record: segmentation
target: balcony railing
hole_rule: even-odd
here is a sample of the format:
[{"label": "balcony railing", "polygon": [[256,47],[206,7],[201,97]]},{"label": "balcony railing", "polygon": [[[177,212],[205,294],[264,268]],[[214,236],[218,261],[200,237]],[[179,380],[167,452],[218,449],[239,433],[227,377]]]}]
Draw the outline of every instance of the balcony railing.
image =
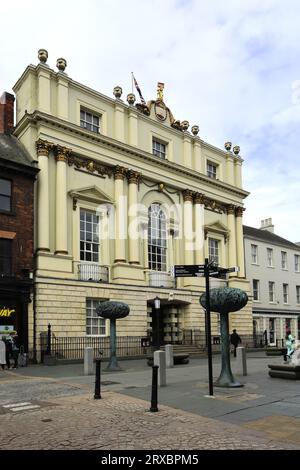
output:
[{"label": "balcony railing", "polygon": [[78,276],[79,280],[83,281],[100,282],[109,282],[109,270],[107,266],[103,266],[96,263],[92,263],[82,262],[78,264]]},{"label": "balcony railing", "polygon": [[174,288],[175,286],[175,279],[167,272],[151,271],[148,273],[149,279],[149,286],[151,287],[155,287]]}]

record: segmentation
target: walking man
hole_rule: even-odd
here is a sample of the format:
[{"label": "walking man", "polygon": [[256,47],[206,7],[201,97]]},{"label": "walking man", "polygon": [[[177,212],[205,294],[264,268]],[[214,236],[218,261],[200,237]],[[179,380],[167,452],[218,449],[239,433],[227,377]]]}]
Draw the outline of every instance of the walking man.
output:
[{"label": "walking man", "polygon": [[233,331],[233,332],[230,337],[230,341],[231,343],[234,347],[233,354],[234,352],[234,357],[236,357],[236,350],[239,344],[242,342],[240,337],[237,333],[235,328]]}]

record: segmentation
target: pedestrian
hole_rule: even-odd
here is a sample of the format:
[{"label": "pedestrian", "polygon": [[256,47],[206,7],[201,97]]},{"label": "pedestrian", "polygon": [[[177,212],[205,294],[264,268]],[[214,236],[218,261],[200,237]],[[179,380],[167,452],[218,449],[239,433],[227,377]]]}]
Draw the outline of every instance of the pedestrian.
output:
[{"label": "pedestrian", "polygon": [[288,359],[290,360],[293,353],[294,353],[295,349],[295,339],[291,333],[291,332],[289,329],[286,334],[286,353],[284,356],[284,360],[286,363]]},{"label": "pedestrian", "polygon": [[237,334],[236,329],[233,329],[233,332],[230,337],[230,341],[233,346],[234,346],[234,350],[233,351],[234,357],[236,357],[236,350],[238,346],[238,344],[242,342],[240,336]]},{"label": "pedestrian", "polygon": [[6,363],[6,348],[5,343],[1,337],[0,340],[0,364],[3,371]]},{"label": "pedestrian", "polygon": [[4,340],[5,344],[6,351],[5,352],[5,356],[7,369],[10,369],[10,357],[12,353],[12,339],[10,335],[7,335]]},{"label": "pedestrian", "polygon": [[12,334],[11,332],[12,348],[12,352],[11,352],[14,363],[13,369],[14,369],[18,368],[18,364],[19,346],[19,339],[17,333],[18,332],[13,332]]}]

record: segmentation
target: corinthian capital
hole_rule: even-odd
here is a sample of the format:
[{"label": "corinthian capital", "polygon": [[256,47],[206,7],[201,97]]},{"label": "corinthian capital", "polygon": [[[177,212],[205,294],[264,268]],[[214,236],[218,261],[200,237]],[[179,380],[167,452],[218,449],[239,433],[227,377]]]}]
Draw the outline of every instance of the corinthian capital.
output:
[{"label": "corinthian capital", "polygon": [[194,195],[194,203],[197,204],[204,204],[204,195],[201,193],[196,192]]},{"label": "corinthian capital", "polygon": [[36,143],[37,153],[38,156],[49,156],[49,153],[53,146],[53,144],[45,140],[39,139],[38,140]]},{"label": "corinthian capital", "polygon": [[118,165],[114,168],[114,178],[115,180],[119,179],[124,180],[127,170],[127,169]]},{"label": "corinthian capital", "polygon": [[127,173],[127,176],[129,184],[138,184],[139,180],[141,176],[141,173],[138,172],[133,170],[129,170]]},{"label": "corinthian capital", "polygon": [[67,162],[69,157],[71,154],[71,149],[65,148],[67,147],[62,147],[58,145],[55,149],[55,155],[56,161],[60,161]]},{"label": "corinthian capital", "polygon": [[190,190],[187,189],[183,191],[183,196],[184,202],[191,201],[189,202],[193,202],[193,198],[194,192]]},{"label": "corinthian capital", "polygon": [[231,215],[234,214],[235,214],[235,210],[236,206],[232,205],[228,205],[227,208],[227,214]]},{"label": "corinthian capital", "polygon": [[245,209],[243,207],[239,206],[237,206],[235,211],[236,217],[242,217],[243,215],[243,213]]}]

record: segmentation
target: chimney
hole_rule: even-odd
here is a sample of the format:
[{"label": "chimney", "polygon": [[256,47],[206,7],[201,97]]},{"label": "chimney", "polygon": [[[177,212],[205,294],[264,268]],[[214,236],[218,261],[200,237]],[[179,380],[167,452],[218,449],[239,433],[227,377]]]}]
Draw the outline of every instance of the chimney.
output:
[{"label": "chimney", "polygon": [[14,128],[14,104],[15,98],[12,94],[5,92],[1,95],[0,102],[0,134],[11,134]]},{"label": "chimney", "polygon": [[272,233],[274,233],[274,225],[272,223],[272,218],[268,218],[268,219],[261,220],[261,225],[260,229],[262,230],[266,230]]}]

